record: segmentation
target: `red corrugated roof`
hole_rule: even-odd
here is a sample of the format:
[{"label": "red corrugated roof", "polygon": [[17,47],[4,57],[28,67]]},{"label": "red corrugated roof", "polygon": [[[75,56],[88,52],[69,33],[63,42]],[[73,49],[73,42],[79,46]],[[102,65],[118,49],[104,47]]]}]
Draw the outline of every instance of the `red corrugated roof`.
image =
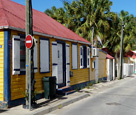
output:
[{"label": "red corrugated roof", "polygon": [[113,54],[114,53],[110,52],[108,48],[102,48],[102,50],[106,52],[110,55],[112,56]]},{"label": "red corrugated roof", "polygon": [[115,58],[110,55],[108,53],[106,56],[106,59],[113,59]]},{"label": "red corrugated roof", "polygon": [[111,52],[109,52],[108,48],[102,48],[102,52],[103,51],[107,53],[106,58],[107,59],[115,59],[113,58],[115,57],[111,56]]},{"label": "red corrugated roof", "polygon": [[131,50],[127,52],[127,54],[126,52],[124,56],[127,57],[133,57],[131,56],[136,55],[136,53]]},{"label": "red corrugated roof", "polygon": [[136,57],[136,55],[133,55],[132,58],[135,59]]},{"label": "red corrugated roof", "polygon": [[[83,38],[76,34],[72,31],[67,28],[61,24],[44,13],[33,9],[33,29],[36,33],[37,32],[49,35],[65,38],[69,39],[83,42],[87,43],[91,43],[89,42]],[[5,26],[12,27],[20,29],[25,29],[25,6],[14,2],[9,0],[0,0],[0,26]]]}]

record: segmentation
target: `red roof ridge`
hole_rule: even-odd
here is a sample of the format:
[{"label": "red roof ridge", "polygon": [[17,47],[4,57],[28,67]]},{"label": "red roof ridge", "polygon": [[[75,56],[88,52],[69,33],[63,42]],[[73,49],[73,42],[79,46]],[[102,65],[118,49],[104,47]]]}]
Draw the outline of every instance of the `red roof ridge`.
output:
[{"label": "red roof ridge", "polygon": [[[71,30],[46,14],[43,12],[33,9],[33,28],[34,32],[36,32],[42,35],[51,35],[53,37],[57,38],[57,37],[75,41],[76,42],[80,41],[81,42],[85,43],[90,44],[90,42],[86,40]],[[23,5],[10,0],[0,0],[0,27],[7,28],[12,28],[20,31],[24,31],[25,29],[25,6]]]}]

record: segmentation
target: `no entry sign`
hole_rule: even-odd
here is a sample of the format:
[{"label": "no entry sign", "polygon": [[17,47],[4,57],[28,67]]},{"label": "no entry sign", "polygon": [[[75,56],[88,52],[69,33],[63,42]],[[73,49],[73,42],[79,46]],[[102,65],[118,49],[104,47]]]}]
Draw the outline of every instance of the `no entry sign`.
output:
[{"label": "no entry sign", "polygon": [[33,44],[33,39],[31,35],[28,35],[25,40],[25,44],[28,49],[32,48]]}]

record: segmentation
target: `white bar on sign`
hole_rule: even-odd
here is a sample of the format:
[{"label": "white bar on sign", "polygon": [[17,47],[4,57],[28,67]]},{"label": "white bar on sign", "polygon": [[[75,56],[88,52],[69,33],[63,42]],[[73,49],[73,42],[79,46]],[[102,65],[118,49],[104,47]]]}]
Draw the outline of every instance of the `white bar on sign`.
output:
[{"label": "white bar on sign", "polygon": [[25,42],[27,43],[31,43],[31,40],[27,41]]}]

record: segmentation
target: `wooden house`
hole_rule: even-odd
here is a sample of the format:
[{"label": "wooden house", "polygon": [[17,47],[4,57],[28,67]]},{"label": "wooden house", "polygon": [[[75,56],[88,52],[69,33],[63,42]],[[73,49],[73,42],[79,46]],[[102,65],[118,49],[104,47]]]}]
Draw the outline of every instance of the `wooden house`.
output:
[{"label": "wooden house", "polygon": [[[90,56],[90,43],[86,40],[67,28],[44,13],[33,9],[33,23],[34,37],[37,41],[34,50],[34,66],[35,78],[36,82],[35,87],[36,91],[43,93],[43,87],[42,78],[48,76],[56,76],[57,80],[57,89],[66,86],[72,86],[77,84],[84,83],[89,81]],[[0,102],[7,102],[10,106],[10,103],[21,103],[21,100],[24,100],[25,86],[26,81],[25,68],[25,41],[25,6],[21,5],[10,0],[0,0]]]},{"label": "wooden house", "polygon": [[[96,72],[94,68],[94,59],[98,64],[98,57],[90,58],[91,56],[90,42],[86,40],[67,28],[44,13],[33,9],[33,26],[34,34],[33,36],[36,40],[36,44],[34,48],[34,70],[36,83],[35,88],[37,92],[40,92],[39,97],[43,92],[43,84],[42,77],[48,77],[55,76],[57,80],[56,83],[56,88],[58,89],[66,86],[70,86],[75,87],[85,85],[89,82],[95,80],[95,76]],[[24,101],[24,97],[26,82],[25,67],[26,69],[25,60],[26,62],[25,55],[26,57],[25,48],[25,10],[25,6],[14,2],[10,0],[0,0],[0,104],[6,103],[9,105],[20,104]]]}]

